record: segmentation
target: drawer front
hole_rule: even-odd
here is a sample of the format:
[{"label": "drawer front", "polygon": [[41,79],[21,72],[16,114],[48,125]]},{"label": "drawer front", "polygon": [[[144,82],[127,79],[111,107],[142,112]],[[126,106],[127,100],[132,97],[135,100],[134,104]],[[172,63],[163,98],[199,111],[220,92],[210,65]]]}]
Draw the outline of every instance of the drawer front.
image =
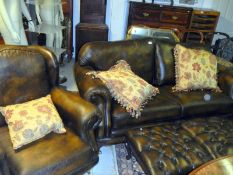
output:
[{"label": "drawer front", "polygon": [[164,11],[163,12],[162,10],[161,15],[160,21],[162,22],[174,24],[179,24],[184,26],[188,25],[188,24],[190,13],[180,12]]},{"label": "drawer front", "polygon": [[156,10],[148,10],[138,9],[134,9],[133,18],[134,20],[147,21],[151,21],[158,22],[160,18],[160,11]]}]

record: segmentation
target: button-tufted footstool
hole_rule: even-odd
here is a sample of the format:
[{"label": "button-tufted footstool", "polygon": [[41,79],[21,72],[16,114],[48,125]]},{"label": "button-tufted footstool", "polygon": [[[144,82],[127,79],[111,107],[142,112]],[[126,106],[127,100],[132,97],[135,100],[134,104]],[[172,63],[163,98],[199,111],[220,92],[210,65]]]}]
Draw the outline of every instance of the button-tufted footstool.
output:
[{"label": "button-tufted footstool", "polygon": [[129,130],[127,134],[127,147],[129,155],[133,154],[146,174],[150,175],[167,174],[186,174],[202,164],[219,157],[233,154],[233,118],[224,118],[216,117],[208,118],[202,117],[204,118],[199,118],[163,124],[150,127]]}]

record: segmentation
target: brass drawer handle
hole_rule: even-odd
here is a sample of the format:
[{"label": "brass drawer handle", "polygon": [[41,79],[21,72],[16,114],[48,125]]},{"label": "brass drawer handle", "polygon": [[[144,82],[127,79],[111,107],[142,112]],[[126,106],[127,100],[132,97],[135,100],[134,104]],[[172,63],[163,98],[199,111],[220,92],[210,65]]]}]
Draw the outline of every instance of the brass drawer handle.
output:
[{"label": "brass drawer handle", "polygon": [[176,16],[172,16],[172,17],[173,20],[177,20],[179,18]]},{"label": "brass drawer handle", "polygon": [[145,12],[143,13],[142,13],[144,17],[148,17],[150,14]]}]

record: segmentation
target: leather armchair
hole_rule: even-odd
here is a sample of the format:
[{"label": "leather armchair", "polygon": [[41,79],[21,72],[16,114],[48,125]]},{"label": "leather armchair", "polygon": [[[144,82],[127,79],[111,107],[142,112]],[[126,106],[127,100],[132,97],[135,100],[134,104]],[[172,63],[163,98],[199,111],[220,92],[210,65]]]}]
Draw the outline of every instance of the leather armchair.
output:
[{"label": "leather armchair", "polygon": [[[233,102],[232,97],[232,77],[227,71],[232,72],[232,70],[226,70],[219,74],[219,85],[225,93],[214,93],[207,90],[203,91],[179,92],[173,93],[171,90],[175,83],[175,63],[172,50],[175,46],[175,43],[156,41],[150,38],[111,42],[95,42],[89,43],[82,47],[79,53],[75,67],[75,76],[77,85],[81,96],[85,99],[96,105],[102,113],[103,119],[97,131],[97,138],[99,143],[108,144],[117,143],[125,141],[125,135],[130,128],[135,128],[147,126],[169,121],[174,121],[182,119],[186,119],[193,117],[224,115],[232,115]],[[85,74],[90,71],[102,71],[107,70],[116,63],[118,59],[124,59],[129,63],[133,72],[154,86],[159,87],[160,93],[146,104],[142,112],[142,116],[138,118],[133,118],[112,98],[108,89],[99,79],[94,79],[89,75]],[[188,45],[187,47],[197,47],[207,50],[208,48],[201,45]],[[207,101],[203,98],[206,94],[210,96],[211,100]]]},{"label": "leather armchair", "polygon": [[10,139],[8,129],[1,115],[0,116],[0,163],[5,162],[0,167],[0,174],[28,175],[39,174],[79,174],[83,173],[95,165],[98,161],[98,148],[94,136],[94,132],[100,121],[100,115],[98,110],[95,106],[81,98],[78,93],[69,92],[58,87],[58,82],[59,72],[58,63],[54,54],[45,48],[38,46],[0,46],[0,65],[5,65],[0,67],[0,106],[4,106],[29,101],[44,96],[50,93],[53,101],[65,125],[67,132],[61,135],[52,133],[30,144],[25,146],[21,150],[14,151]]}]

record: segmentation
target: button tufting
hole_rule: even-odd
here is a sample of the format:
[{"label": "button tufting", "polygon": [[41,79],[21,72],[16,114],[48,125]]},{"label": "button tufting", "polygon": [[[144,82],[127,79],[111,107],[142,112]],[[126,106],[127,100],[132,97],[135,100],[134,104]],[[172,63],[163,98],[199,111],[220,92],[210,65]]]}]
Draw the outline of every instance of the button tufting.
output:
[{"label": "button tufting", "polygon": [[162,171],[165,167],[165,163],[160,160],[158,162],[158,166]]},{"label": "button tufting", "polygon": [[176,166],[178,163],[178,161],[176,157],[172,157],[171,160]]}]

